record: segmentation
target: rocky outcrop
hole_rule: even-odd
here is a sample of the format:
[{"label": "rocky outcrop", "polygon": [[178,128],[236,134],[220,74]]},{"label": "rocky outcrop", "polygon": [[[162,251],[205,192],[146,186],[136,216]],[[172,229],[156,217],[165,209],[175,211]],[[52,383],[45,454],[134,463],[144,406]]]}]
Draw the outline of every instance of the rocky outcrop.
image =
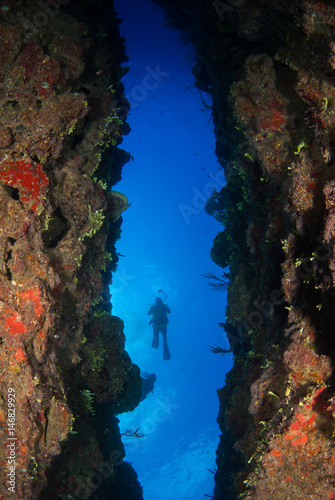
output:
[{"label": "rocky outcrop", "polygon": [[228,304],[224,326],[234,355],[234,366],[227,375],[225,386],[219,390],[220,410],[218,420],[222,433],[217,453],[217,467],[214,499],[250,498],[259,500],[268,499],[335,498],[335,474],[334,424],[335,408],[333,367],[335,356],[333,336],[334,328],[334,167],[335,139],[334,104],[335,10],[333,2],[270,0],[175,1],[158,0],[166,11],[169,23],[178,28],[195,47],[198,56],[194,71],[197,87],[213,96],[212,112],[217,142],[217,155],[226,175],[227,184],[216,199],[221,205],[214,214],[225,226],[215,239],[212,251],[213,260],[224,268],[229,267]]},{"label": "rocky outcrop", "polygon": [[124,451],[114,414],[133,409],[139,403],[141,390],[139,371],[124,350],[123,322],[112,315],[108,285],[117,262],[114,244],[120,235],[120,208],[116,208],[111,188],[120,177],[121,168],[129,156],[117,147],[122,140],[128,106],[123,96],[121,62],[126,60],[114,13],[108,1],[34,2],[12,0],[1,7],[0,18],[0,256],[1,388],[0,412],[1,426],[1,471],[0,498],[86,498],[141,499],[142,491],[132,467],[123,461]]}]

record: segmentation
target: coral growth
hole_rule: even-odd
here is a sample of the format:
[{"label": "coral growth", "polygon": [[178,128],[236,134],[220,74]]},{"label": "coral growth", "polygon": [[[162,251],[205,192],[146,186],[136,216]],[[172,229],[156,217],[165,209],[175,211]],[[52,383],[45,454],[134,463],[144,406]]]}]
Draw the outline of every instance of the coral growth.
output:
[{"label": "coral growth", "polygon": [[[18,190],[18,195],[19,199],[23,204],[25,209],[31,209],[34,213],[38,212],[38,205],[44,201],[47,186],[49,181],[47,177],[44,173],[40,164],[34,164],[34,162],[22,161],[4,161],[0,166],[0,179],[3,184],[8,185]],[[43,205],[40,209],[43,209]]]},{"label": "coral growth", "polygon": [[228,305],[223,325],[235,357],[233,369],[227,374],[225,386],[218,391],[220,406],[218,421],[222,432],[217,453],[216,483],[213,499],[272,499],[335,498],[334,463],[334,374],[335,352],[333,338],[334,327],[335,239],[335,195],[334,166],[335,124],[334,120],[335,12],[333,2],[284,0],[225,2],[184,1],[178,6],[168,0],[155,0],[166,9],[168,21],[186,32],[197,52],[197,62],[193,70],[198,88],[211,94],[214,126],[217,140],[216,154],[226,174],[227,183],[219,195],[223,205],[225,230],[216,236],[211,253],[213,261],[224,268],[229,265]]},{"label": "coral growth", "polygon": [[[104,485],[91,491],[91,498],[102,498],[112,485],[116,492],[129,476],[134,483],[133,498],[142,499],[142,493],[133,471],[123,463],[124,452],[115,419],[108,441],[103,438],[114,413],[133,409],[140,400],[140,372],[124,350],[123,323],[112,315],[108,285],[117,260],[114,244],[121,230],[112,222],[120,216],[120,209],[115,207],[111,187],[120,176],[120,169],[127,158],[116,146],[122,141],[122,128],[128,106],[122,95],[121,85],[123,49],[117,30],[114,11],[108,9],[107,2],[71,1],[71,5],[54,5],[44,12],[39,5],[25,0],[21,2],[10,1],[0,9],[0,255],[1,393],[1,498],[69,498],[80,493],[81,484],[96,470],[102,470]],[[111,463],[113,473],[106,475],[101,467],[116,449],[119,457]],[[106,37],[98,36],[105,22]],[[14,462],[8,460],[9,448]],[[13,485],[8,484],[9,471]]]}]

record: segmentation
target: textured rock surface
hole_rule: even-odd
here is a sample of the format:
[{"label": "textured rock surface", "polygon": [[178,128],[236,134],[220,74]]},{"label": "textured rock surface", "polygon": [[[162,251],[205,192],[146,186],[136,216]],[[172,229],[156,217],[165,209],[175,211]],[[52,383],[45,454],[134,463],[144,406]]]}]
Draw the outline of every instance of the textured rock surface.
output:
[{"label": "textured rock surface", "polygon": [[142,499],[141,488],[130,465],[123,462],[124,452],[114,414],[133,409],[139,403],[141,388],[139,371],[124,350],[123,322],[112,315],[108,285],[117,262],[114,244],[120,233],[120,221],[112,223],[121,214],[115,212],[111,188],[120,177],[121,168],[128,156],[116,147],[122,139],[127,104],[122,95],[120,63],[125,60],[116,20],[110,2],[71,1],[58,3],[18,1],[12,0],[0,9],[0,306],[1,342],[0,456],[1,466],[0,498],[87,498]]},{"label": "textured rock surface", "polygon": [[226,227],[214,240],[212,258],[218,265],[231,268],[225,328],[235,358],[233,368],[227,376],[225,386],[219,390],[220,410],[218,419],[222,433],[217,454],[215,499],[335,499],[335,462],[334,429],[335,405],[333,368],[335,357],[334,330],[334,269],[335,205],[334,176],[335,130],[334,113],[335,9],[332,1],[228,0],[208,2],[204,0],[156,0],[166,9],[168,22],[183,32],[187,40],[194,44],[198,59],[194,71],[198,87],[212,96],[218,159],[226,173],[227,184],[216,199],[221,205],[214,214]]}]

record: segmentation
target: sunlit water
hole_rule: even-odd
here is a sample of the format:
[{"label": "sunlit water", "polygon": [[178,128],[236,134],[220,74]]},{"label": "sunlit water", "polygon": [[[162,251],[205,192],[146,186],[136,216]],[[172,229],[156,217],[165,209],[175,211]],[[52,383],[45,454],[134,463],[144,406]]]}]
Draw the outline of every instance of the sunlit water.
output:
[{"label": "sunlit water", "polygon": [[[134,362],[144,371],[156,373],[157,379],[154,391],[133,413],[119,415],[121,432],[139,429],[146,438],[124,438],[127,460],[133,464],[143,488],[145,500],[198,500],[205,494],[211,494],[214,486],[213,474],[207,470],[215,468],[215,451],[218,444],[219,431],[216,421],[218,410],[217,389],[223,385],[225,372],[231,367],[230,354],[221,357],[210,352],[208,346],[217,344],[228,349],[228,344],[218,323],[224,322],[225,293],[209,290],[201,274],[211,271],[221,277],[223,271],[210,260],[210,251],[214,237],[221,228],[216,220],[204,213],[204,202],[213,190],[222,188],[223,176],[214,153],[215,143],[210,113],[205,111],[191,71],[194,59],[191,47],[183,45],[176,32],[162,25],[164,18],[162,11],[146,0],[136,1],[117,0],[115,6],[124,22],[120,25],[121,35],[125,36],[131,70],[123,80],[132,108],[127,120],[132,130],[121,146],[132,154],[134,161],[124,167],[122,181],[114,188],[126,194],[132,206],[123,214],[122,235],[116,250],[125,256],[120,258],[112,288],[113,314],[120,316],[125,322],[126,349]],[[172,360],[163,361],[162,346],[157,350],[151,348],[152,332],[147,313],[156,296],[160,288],[165,291],[171,312],[168,328],[168,341]]]}]

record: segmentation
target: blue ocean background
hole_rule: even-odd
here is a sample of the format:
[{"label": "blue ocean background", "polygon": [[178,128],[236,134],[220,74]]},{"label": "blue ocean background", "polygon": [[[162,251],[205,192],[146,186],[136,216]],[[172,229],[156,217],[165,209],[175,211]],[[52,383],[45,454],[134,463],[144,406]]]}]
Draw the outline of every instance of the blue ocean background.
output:
[{"label": "blue ocean background", "polygon": [[[120,146],[131,153],[133,160],[124,167],[121,181],[113,188],[127,195],[131,207],[123,214],[122,235],[116,246],[121,255],[111,288],[113,309],[112,313],[121,317],[125,323],[126,348],[132,360],[143,371],[156,374],[157,378],[154,391],[133,412],[119,415],[121,432],[139,429],[145,438],[123,437],[127,460],[133,464],[143,488],[145,500],[197,500],[213,493],[214,476],[208,469],[215,470],[215,451],[219,441],[217,389],[223,386],[225,374],[232,365],[231,355],[220,356],[211,352],[209,346],[219,345],[224,348],[229,348],[223,329],[217,324],[224,321],[226,293],[210,290],[203,275],[211,271],[220,277],[223,271],[211,261],[210,254],[213,239],[222,226],[204,211],[204,202],[214,189],[220,190],[225,180],[215,155],[215,141],[210,111],[202,100],[210,104],[209,96],[204,95],[202,99],[191,71],[196,59],[192,47],[179,37],[179,33],[166,26],[163,11],[148,0],[116,0],[115,8],[122,20],[120,31],[125,38],[130,70],[122,80],[131,106],[127,120],[132,130]],[[147,313],[156,296],[163,298],[160,288],[168,295],[166,302],[171,310],[167,336],[172,360],[163,361],[162,342],[158,350],[151,348],[152,332]]]}]

